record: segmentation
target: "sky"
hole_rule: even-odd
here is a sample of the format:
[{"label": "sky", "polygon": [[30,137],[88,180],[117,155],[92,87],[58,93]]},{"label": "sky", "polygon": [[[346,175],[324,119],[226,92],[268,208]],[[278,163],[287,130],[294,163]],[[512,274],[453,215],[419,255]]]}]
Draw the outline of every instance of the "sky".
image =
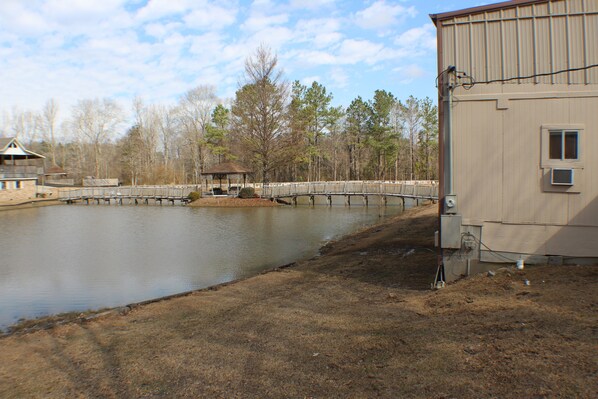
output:
[{"label": "sky", "polygon": [[307,86],[316,80],[333,94],[333,105],[347,106],[358,96],[369,100],[376,89],[385,89],[401,100],[411,95],[420,98],[429,97],[436,101],[436,49],[435,28],[428,15],[496,2],[476,0],[382,0],[360,1],[334,0],[218,0],[0,0],[0,112],[10,112],[14,109],[39,111],[50,97],[58,101],[61,115],[67,113],[78,100],[108,97],[117,101],[126,109],[131,109],[131,99],[138,95],[147,103],[174,104],[183,93],[199,85],[212,84],[221,99],[232,99],[242,80],[244,60],[261,45],[269,47],[276,56],[288,82],[298,80]]}]

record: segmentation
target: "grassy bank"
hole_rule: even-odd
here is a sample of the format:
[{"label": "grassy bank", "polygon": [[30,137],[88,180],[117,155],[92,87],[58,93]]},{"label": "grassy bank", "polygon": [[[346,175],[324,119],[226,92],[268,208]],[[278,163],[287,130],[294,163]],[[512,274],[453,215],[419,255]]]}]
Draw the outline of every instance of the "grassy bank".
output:
[{"label": "grassy bank", "polygon": [[215,289],[137,307],[121,315],[113,313],[83,322],[62,324],[50,329],[0,339],[0,398],[45,397],[121,398],[126,397],[224,397],[228,398],[305,397],[376,397],[473,398],[496,397],[593,397],[598,393],[596,347],[598,268],[594,266],[528,267],[523,271],[501,268],[492,278],[482,274],[430,292],[437,258],[431,251],[436,227],[435,206],[414,209],[401,216],[328,245],[316,259]]}]

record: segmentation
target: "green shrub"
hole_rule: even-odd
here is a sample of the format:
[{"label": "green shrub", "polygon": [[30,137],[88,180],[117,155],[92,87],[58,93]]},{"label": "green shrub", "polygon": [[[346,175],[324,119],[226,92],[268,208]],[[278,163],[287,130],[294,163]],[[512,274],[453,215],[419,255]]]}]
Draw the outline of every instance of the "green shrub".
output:
[{"label": "green shrub", "polygon": [[192,202],[201,198],[201,194],[199,192],[193,191],[194,192],[190,192],[188,196],[188,199]]},{"label": "green shrub", "polygon": [[255,189],[251,187],[245,187],[241,189],[239,193],[239,198],[247,199],[248,198],[254,198],[255,196]]}]

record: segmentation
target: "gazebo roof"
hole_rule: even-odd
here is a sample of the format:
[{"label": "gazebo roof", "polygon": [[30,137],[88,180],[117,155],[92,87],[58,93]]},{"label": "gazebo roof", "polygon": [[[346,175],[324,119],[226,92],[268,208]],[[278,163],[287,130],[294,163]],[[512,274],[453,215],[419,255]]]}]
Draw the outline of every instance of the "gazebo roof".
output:
[{"label": "gazebo roof", "polygon": [[245,174],[252,173],[252,171],[236,163],[232,162],[225,162],[211,167],[205,170],[201,175],[222,175],[241,174]]}]

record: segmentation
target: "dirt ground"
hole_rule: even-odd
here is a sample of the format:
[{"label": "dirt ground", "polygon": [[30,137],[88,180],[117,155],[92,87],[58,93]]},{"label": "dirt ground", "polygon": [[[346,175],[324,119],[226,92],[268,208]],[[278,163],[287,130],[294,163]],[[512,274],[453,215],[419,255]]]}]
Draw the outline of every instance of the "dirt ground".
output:
[{"label": "dirt ground", "polygon": [[[326,246],[319,257],[223,287],[133,308],[125,315],[112,314],[87,322],[71,323],[32,333],[17,334],[0,339],[0,398],[48,397],[53,398],[199,398],[598,398],[597,311],[598,266],[528,266],[522,271],[497,266],[496,276],[476,275],[435,291],[429,290],[436,268],[436,255],[432,252],[436,205],[410,210],[406,214]],[[532,285],[525,286],[522,279],[528,279]]]}]

